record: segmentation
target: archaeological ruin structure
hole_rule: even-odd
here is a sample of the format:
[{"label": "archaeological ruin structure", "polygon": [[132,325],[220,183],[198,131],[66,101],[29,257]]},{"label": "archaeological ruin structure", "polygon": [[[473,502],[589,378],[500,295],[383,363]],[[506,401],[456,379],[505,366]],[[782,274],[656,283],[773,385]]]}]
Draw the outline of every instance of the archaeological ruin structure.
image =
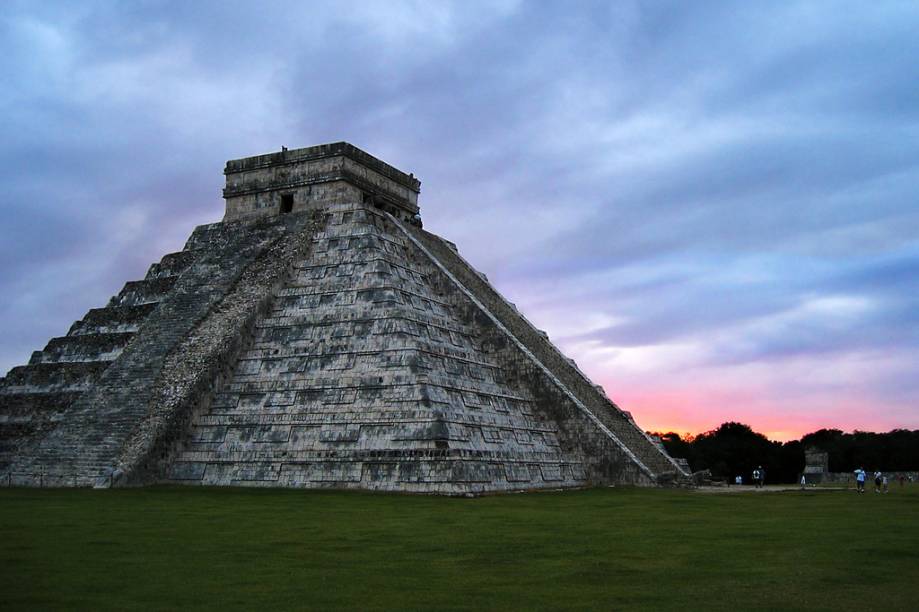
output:
[{"label": "archaeological ruin structure", "polygon": [[223,221],[195,228],[183,249],[153,264],[143,279],[130,282],[104,306],[91,311],[0,381],[0,484],[15,486],[115,487],[163,483],[212,485],[363,489],[423,493],[466,494],[618,484],[652,485],[683,481],[687,472],[615,404],[458,253],[454,244],[422,229],[418,204],[420,181],[349,144],[336,143],[228,161],[224,170],[226,210]]}]

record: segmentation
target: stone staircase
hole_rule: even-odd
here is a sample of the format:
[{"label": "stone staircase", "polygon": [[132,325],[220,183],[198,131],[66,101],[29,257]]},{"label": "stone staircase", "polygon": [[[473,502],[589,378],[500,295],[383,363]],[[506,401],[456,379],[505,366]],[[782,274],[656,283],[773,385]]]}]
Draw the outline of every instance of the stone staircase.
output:
[{"label": "stone staircase", "polygon": [[44,350],[35,354],[29,365],[14,368],[0,385],[0,439],[4,444],[0,458],[0,474],[7,471],[7,483],[50,486],[95,486],[110,481],[116,459],[127,438],[148,412],[150,396],[166,356],[223,297],[250,262],[286,231],[285,224],[263,223],[259,226],[241,227],[237,224],[215,224],[198,227],[182,252],[170,254],[152,266],[144,280],[127,283],[105,308],[91,310],[84,319],[75,323],[65,337],[53,339]]},{"label": "stone staircase", "polygon": [[[165,255],[160,262],[152,265],[143,280],[128,282],[106,307],[92,309],[80,320],[75,322],[65,336],[52,338],[42,351],[35,351],[27,365],[15,367],[0,382],[0,475],[8,471],[15,456],[26,453],[41,439],[67,419],[75,402],[91,388],[131,342],[140,326],[166,296],[180,275],[197,256],[197,251],[185,251]],[[42,482],[46,468],[38,465],[29,468],[29,474],[6,474],[8,483],[17,478],[32,479],[32,470]],[[48,474],[49,483],[55,479]]]}]

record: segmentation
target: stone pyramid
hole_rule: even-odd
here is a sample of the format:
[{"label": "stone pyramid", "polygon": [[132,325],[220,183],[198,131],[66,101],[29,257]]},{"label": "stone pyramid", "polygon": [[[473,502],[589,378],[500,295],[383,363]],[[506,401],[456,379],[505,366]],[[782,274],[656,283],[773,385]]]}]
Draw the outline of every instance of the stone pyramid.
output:
[{"label": "stone pyramid", "polygon": [[671,458],[569,360],[445,240],[422,229],[417,204],[420,182],[345,142],[228,161],[226,168],[226,215],[222,222],[196,228],[182,252],[166,255],[141,281],[131,282],[103,308],[95,309],[0,382],[0,480],[11,486],[123,486],[165,482],[209,485],[356,488],[424,493],[463,494],[613,484],[649,485],[686,478],[684,465]]}]

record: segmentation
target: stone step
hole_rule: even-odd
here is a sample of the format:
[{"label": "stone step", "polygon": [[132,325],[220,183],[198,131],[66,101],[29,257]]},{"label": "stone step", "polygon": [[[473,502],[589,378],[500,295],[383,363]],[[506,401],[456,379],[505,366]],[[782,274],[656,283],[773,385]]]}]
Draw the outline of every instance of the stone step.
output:
[{"label": "stone step", "polygon": [[145,277],[146,280],[168,277],[177,277],[189,267],[199,257],[199,252],[191,250],[184,250],[179,252],[167,254],[157,263],[151,265]]},{"label": "stone step", "polygon": [[85,334],[53,338],[42,351],[34,353],[29,364],[42,363],[84,362],[93,361],[111,361],[115,359],[135,334],[129,332]]},{"label": "stone step", "polygon": [[159,302],[166,296],[176,283],[178,276],[169,276],[128,282],[119,293],[110,300],[108,306],[134,306]]},{"label": "stone step", "polygon": [[83,319],[74,323],[68,332],[68,336],[91,334],[114,333],[133,333],[146,318],[156,307],[156,303],[146,303],[137,305],[122,305],[91,309]]},{"label": "stone step", "polygon": [[108,366],[108,362],[81,362],[41,363],[14,367],[8,374],[5,380],[4,387],[0,392],[0,397],[8,393],[23,394],[49,392],[69,392],[85,390],[97,379]]}]

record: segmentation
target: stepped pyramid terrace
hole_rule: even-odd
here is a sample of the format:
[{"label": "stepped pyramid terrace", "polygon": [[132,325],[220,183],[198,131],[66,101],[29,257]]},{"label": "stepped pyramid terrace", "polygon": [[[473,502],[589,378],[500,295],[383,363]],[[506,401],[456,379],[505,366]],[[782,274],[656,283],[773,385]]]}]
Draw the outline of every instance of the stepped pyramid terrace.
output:
[{"label": "stepped pyramid terrace", "polygon": [[116,487],[169,482],[193,485],[347,488],[454,495],[615,484],[653,485],[683,481],[688,476],[685,463],[673,459],[569,360],[444,239],[422,229],[418,199],[421,182],[349,144],[336,143],[227,161],[224,220],[195,228],[182,251],[165,255],[141,280],[129,282],[102,307],[94,309],[0,381],[0,483],[15,486]]}]

